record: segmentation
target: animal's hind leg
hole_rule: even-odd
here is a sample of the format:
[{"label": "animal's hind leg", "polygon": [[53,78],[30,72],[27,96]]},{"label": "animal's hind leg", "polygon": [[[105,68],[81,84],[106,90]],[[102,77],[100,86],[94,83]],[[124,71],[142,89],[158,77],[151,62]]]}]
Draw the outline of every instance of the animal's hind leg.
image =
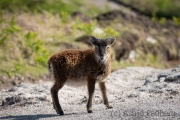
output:
[{"label": "animal's hind leg", "polygon": [[57,114],[64,115],[64,113],[59,102],[58,95],[58,91],[64,86],[64,82],[60,82],[56,80],[54,84],[51,89],[51,93],[53,105],[55,110],[56,110]]}]

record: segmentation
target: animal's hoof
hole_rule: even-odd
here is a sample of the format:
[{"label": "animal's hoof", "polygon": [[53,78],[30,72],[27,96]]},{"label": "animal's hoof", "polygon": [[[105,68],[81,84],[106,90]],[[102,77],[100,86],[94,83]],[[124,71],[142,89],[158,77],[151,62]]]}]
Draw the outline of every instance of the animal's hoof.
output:
[{"label": "animal's hoof", "polygon": [[108,106],[107,109],[112,109],[113,107],[112,106]]},{"label": "animal's hoof", "polygon": [[88,110],[88,113],[93,113],[93,111],[92,110]]},{"label": "animal's hoof", "polygon": [[65,112],[61,111],[57,113],[60,115],[64,115],[64,113]]}]

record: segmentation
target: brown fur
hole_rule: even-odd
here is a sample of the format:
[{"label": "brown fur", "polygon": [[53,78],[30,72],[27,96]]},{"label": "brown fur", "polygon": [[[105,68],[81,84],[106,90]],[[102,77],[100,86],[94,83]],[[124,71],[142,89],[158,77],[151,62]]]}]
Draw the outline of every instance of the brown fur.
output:
[{"label": "brown fur", "polygon": [[108,47],[113,43],[115,39],[111,38],[104,39],[100,40],[94,37],[89,41],[96,47],[88,50],[69,50],[58,53],[51,56],[48,62],[49,70],[51,74],[52,74],[55,81],[55,82],[51,89],[51,92],[53,104],[55,109],[58,114],[62,115],[64,114],[59,102],[58,97],[58,91],[67,83],[86,83],[87,85],[89,97],[87,105],[87,109],[88,113],[92,113],[92,98],[94,93],[95,85],[98,81],[101,90],[104,101],[104,103],[107,107],[108,108],[112,108],[109,104],[107,99],[105,83],[106,79],[110,74],[111,72],[111,68],[110,64],[111,60],[110,56],[111,52],[107,47],[108,45]]}]

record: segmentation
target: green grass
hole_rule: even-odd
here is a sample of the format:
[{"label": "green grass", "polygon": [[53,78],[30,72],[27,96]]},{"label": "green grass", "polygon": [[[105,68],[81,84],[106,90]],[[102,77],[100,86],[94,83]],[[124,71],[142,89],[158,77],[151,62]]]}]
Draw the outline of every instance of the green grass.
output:
[{"label": "green grass", "polygon": [[[101,9],[87,3],[87,0],[25,0],[27,1],[21,0],[1,0],[0,3],[0,10],[3,10],[8,11],[14,13],[21,11],[28,12],[26,11],[30,11],[34,13],[39,13],[48,12],[53,14],[57,14],[57,13],[63,18],[61,19],[67,20],[64,18],[66,18],[74,12],[77,11],[79,11],[86,14],[90,16],[94,16],[98,14],[103,11]],[[83,6],[85,5],[86,7]],[[107,8],[108,10],[108,7]]]},{"label": "green grass", "polygon": [[133,7],[146,14],[151,15],[155,15],[159,18],[164,17],[173,19],[171,18],[175,17],[178,17],[179,19],[180,15],[180,1],[176,0],[142,0],[144,1],[140,0],[118,0],[121,1],[126,4]]}]

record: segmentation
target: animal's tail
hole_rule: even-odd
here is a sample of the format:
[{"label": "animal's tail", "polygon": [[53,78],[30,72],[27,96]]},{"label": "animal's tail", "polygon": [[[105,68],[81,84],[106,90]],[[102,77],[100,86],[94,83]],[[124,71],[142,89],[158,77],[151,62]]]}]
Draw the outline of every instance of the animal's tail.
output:
[{"label": "animal's tail", "polygon": [[50,73],[54,72],[51,70],[53,70],[51,60],[50,58],[48,61],[48,69]]},{"label": "animal's tail", "polygon": [[54,74],[53,71],[54,73],[53,67],[53,63],[52,65],[51,59],[49,59],[47,65],[48,63],[48,69],[50,74],[50,78],[54,78]]}]

